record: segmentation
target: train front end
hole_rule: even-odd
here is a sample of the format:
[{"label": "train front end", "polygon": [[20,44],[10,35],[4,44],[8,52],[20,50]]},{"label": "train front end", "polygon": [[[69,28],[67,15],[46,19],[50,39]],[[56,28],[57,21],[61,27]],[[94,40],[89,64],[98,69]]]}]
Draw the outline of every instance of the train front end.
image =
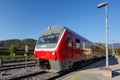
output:
[{"label": "train front end", "polygon": [[61,70],[61,67],[58,65],[60,64],[58,60],[57,61],[58,57],[58,52],[59,54],[58,49],[58,47],[63,35],[65,34],[63,33],[65,29],[63,28],[65,27],[48,27],[48,29],[47,29],[42,33],[37,41],[34,52],[34,56],[37,60],[37,65],[41,67],[40,68],[44,69],[48,69],[48,70],[52,69]]}]

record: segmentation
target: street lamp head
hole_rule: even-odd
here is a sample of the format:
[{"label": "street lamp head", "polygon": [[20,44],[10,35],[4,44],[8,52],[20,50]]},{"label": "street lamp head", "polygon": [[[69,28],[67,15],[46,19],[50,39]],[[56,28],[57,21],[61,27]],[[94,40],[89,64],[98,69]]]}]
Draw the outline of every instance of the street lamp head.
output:
[{"label": "street lamp head", "polygon": [[104,6],[108,5],[108,2],[104,2],[99,4],[98,3],[97,8],[105,7]]}]

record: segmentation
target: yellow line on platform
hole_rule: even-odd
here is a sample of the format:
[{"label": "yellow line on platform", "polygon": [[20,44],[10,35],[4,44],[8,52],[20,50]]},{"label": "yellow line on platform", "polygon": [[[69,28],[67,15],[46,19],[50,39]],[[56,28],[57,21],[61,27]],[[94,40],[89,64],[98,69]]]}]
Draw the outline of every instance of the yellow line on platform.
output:
[{"label": "yellow line on platform", "polygon": [[71,80],[75,80],[81,76],[87,73],[90,69],[85,70],[81,71],[70,79]]}]

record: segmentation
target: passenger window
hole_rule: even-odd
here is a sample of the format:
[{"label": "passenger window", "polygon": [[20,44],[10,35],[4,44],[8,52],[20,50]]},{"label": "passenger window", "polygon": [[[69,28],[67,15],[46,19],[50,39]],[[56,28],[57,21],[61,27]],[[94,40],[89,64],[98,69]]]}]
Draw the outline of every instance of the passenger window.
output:
[{"label": "passenger window", "polygon": [[80,49],[80,40],[78,39],[76,39],[76,49]]},{"label": "passenger window", "polygon": [[84,50],[86,46],[86,45],[84,41],[82,44],[83,48]]},{"label": "passenger window", "polygon": [[72,38],[68,38],[68,47],[72,47]]}]

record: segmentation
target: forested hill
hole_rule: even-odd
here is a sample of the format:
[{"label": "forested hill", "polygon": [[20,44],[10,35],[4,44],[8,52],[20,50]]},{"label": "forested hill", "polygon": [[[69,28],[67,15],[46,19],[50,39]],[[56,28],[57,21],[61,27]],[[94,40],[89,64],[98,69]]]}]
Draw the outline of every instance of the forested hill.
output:
[{"label": "forested hill", "polygon": [[110,44],[109,47],[113,47],[111,46],[113,45],[114,48],[120,48],[120,43],[116,43],[112,44]]},{"label": "forested hill", "polygon": [[32,50],[34,49],[36,42],[36,40],[32,39],[25,39],[21,40],[17,39],[12,39],[10,40],[4,40],[0,41],[0,48],[4,48],[8,49],[10,46],[14,46],[18,49],[20,49],[24,50],[25,49],[25,45],[28,45],[29,49]]},{"label": "forested hill", "polygon": [[[18,49],[20,49],[24,50],[25,49],[25,45],[28,45],[30,50],[34,50],[35,44],[36,44],[36,40],[34,39],[22,39],[24,40],[16,39],[12,39],[8,40],[4,40],[0,41],[0,48],[10,49],[9,48],[11,47],[9,46],[14,46]],[[120,48],[120,43],[114,43],[114,48]],[[113,46],[111,45],[113,44],[109,44],[109,47]]]}]

